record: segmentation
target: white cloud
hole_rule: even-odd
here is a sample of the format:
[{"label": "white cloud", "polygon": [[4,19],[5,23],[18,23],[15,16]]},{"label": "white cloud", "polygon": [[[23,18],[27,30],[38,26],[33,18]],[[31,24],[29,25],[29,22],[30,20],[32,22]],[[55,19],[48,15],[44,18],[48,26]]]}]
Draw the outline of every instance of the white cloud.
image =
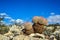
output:
[{"label": "white cloud", "polygon": [[6,16],[4,17],[9,16],[5,13],[0,13],[0,16]]},{"label": "white cloud", "polygon": [[[8,21],[11,23],[15,23],[15,22],[19,24],[20,24],[24,23],[22,19],[14,19],[5,13],[0,13],[1,17],[4,16],[5,19],[9,19],[4,21]],[[6,22],[8,24],[10,23],[8,23]],[[5,22],[4,22],[4,23],[5,23]]]},{"label": "white cloud", "polygon": [[0,13],[0,15],[8,15],[5,13]]},{"label": "white cloud", "polygon": [[15,19],[17,20],[12,19],[9,21],[13,23],[13,24],[17,23],[19,25],[23,24],[25,22],[21,19]]},{"label": "white cloud", "polygon": [[6,19],[12,19],[12,18],[8,16],[6,17],[4,18]]},{"label": "white cloud", "polygon": [[[9,22],[16,21],[13,18],[8,15],[6,13],[0,13],[1,16],[0,17],[3,17],[4,16],[4,19],[8,19]],[[7,20],[6,21],[7,21]]]},{"label": "white cloud", "polygon": [[49,14],[53,15],[56,13],[53,12]]},{"label": "white cloud", "polygon": [[5,24],[5,21],[1,21],[0,24],[1,25]]},{"label": "white cloud", "polygon": [[17,19],[16,22],[19,23],[23,23],[23,20],[19,19]]},{"label": "white cloud", "polygon": [[0,13],[0,17],[3,17],[3,15],[5,19],[13,19],[5,13]]},{"label": "white cloud", "polygon": [[49,23],[60,23],[60,15],[51,15],[53,16],[49,16],[47,19]]},{"label": "white cloud", "polygon": [[15,20],[14,19],[10,19],[10,22],[15,22]]}]

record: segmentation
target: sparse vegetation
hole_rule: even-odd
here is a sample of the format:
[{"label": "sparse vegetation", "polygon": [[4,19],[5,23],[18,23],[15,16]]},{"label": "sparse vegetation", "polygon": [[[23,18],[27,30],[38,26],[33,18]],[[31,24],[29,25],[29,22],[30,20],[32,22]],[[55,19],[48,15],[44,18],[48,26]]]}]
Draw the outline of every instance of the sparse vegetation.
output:
[{"label": "sparse vegetation", "polygon": [[[29,22],[23,23],[23,24],[19,24],[15,22],[14,24],[10,25],[9,26],[3,23],[2,21],[4,21],[4,16],[2,16],[2,18],[0,17],[0,33],[1,35],[0,36],[3,36],[3,38],[2,39],[5,38],[7,40],[8,39],[8,40],[20,40],[21,39],[21,40],[30,40],[31,39],[31,40],[35,40],[36,39],[36,40],[41,40],[42,39],[42,40],[47,40],[48,39],[48,40],[51,40],[54,35],[54,38],[56,38],[54,40],[56,39],[56,40],[60,40],[59,38],[60,38],[59,36],[60,36],[60,24],[59,23],[56,23],[56,24],[49,24],[49,25],[46,25],[47,24],[47,20],[45,20],[44,18],[36,16],[33,18],[32,22],[33,21],[33,24]],[[44,28],[44,26],[47,26]],[[9,26],[11,26],[9,27]],[[57,35],[59,35],[57,36]],[[5,36],[7,36],[5,37]],[[52,35],[53,35],[53,36]],[[52,37],[51,37],[52,36]],[[37,38],[38,38],[38,39]]]}]

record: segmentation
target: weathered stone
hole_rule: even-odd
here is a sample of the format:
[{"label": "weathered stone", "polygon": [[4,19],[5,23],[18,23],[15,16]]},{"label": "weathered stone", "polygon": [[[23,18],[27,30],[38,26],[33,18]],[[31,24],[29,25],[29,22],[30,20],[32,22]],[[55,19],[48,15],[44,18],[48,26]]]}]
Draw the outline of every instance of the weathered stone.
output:
[{"label": "weathered stone", "polygon": [[23,39],[26,40],[30,40],[30,37],[27,36]]},{"label": "weathered stone", "polygon": [[3,36],[5,35],[0,35],[0,40],[9,40],[9,37]]},{"label": "weathered stone", "polygon": [[24,40],[25,36],[23,35],[18,35],[20,36],[13,37],[13,40]]}]

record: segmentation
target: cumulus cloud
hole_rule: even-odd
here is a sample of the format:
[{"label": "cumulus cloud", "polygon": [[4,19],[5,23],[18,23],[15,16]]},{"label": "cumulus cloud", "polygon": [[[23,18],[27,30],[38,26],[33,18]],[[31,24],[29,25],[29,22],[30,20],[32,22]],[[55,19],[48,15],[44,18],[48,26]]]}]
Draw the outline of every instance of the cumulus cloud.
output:
[{"label": "cumulus cloud", "polygon": [[5,19],[13,19],[5,13],[0,13],[0,17],[3,17],[3,15]]},{"label": "cumulus cloud", "polygon": [[12,18],[8,16],[6,17],[4,18],[6,19],[12,19]]},{"label": "cumulus cloud", "polygon": [[1,18],[3,15],[5,19],[8,19],[12,21],[15,20],[7,14],[5,13],[0,13]]},{"label": "cumulus cloud", "polygon": [[56,13],[52,12],[49,14],[53,15]]},{"label": "cumulus cloud", "polygon": [[60,15],[52,15],[47,18],[47,19],[49,23],[60,23]]},{"label": "cumulus cloud", "polygon": [[12,19],[9,21],[13,24],[15,24],[20,25],[24,23],[25,22],[21,19]]},{"label": "cumulus cloud", "polygon": [[[14,23],[16,22],[16,23],[22,24],[23,23],[23,20],[22,19],[14,19],[5,13],[0,13],[1,16],[0,17],[4,16],[5,19],[8,19],[9,22]],[[7,20],[6,21],[7,21]]]},{"label": "cumulus cloud", "polygon": [[25,22],[21,19],[11,19],[10,22],[22,23]]},{"label": "cumulus cloud", "polygon": [[0,13],[0,15],[6,15],[7,17],[7,14],[5,13]]},{"label": "cumulus cloud", "polygon": [[15,19],[10,19],[10,22],[15,22]]},{"label": "cumulus cloud", "polygon": [[0,21],[0,25],[6,24],[5,21]]},{"label": "cumulus cloud", "polygon": [[23,20],[21,19],[17,19],[16,22],[19,23],[23,23]]}]

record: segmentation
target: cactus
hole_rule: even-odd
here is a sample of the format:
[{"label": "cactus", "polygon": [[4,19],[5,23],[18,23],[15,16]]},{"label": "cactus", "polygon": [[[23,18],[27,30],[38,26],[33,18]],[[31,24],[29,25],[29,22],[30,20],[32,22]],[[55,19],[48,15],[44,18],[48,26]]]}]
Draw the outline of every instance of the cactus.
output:
[{"label": "cactus", "polygon": [[32,23],[28,22],[24,23],[24,26],[26,30],[28,30],[32,29]]},{"label": "cactus", "polygon": [[34,16],[32,20],[33,23],[38,23],[39,21],[39,16]]},{"label": "cactus", "polygon": [[47,25],[48,21],[44,18],[39,16],[34,16],[32,20],[33,23],[37,23],[45,25]]},{"label": "cactus", "polygon": [[47,23],[47,20],[46,19],[42,17],[34,16],[32,22],[33,20],[33,28],[35,33],[40,33],[41,34],[44,30],[44,25],[48,24]]},{"label": "cactus", "polygon": [[44,25],[48,25],[46,24],[48,23],[46,19],[42,17],[39,18],[39,23]]},{"label": "cactus", "polygon": [[31,23],[29,22],[28,22],[24,23],[25,30],[24,28],[25,32],[23,33],[30,35],[28,34],[34,33],[34,31]]}]

